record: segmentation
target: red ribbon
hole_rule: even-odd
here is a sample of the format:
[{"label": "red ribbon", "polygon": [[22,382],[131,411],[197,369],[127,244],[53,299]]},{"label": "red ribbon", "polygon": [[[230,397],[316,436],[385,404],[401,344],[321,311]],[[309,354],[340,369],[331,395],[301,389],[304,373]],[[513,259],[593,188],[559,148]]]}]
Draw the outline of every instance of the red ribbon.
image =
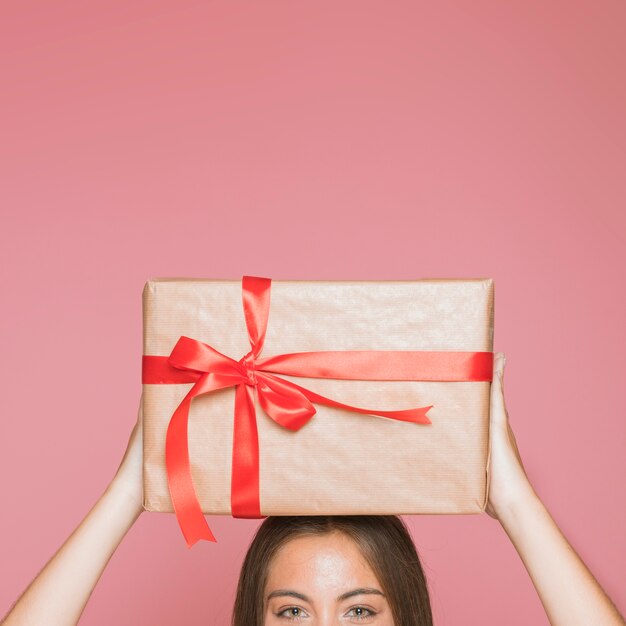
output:
[{"label": "red ribbon", "polygon": [[425,414],[433,405],[407,410],[385,411],[359,408],[334,401],[273,374],[320,378],[375,380],[492,381],[493,352],[403,351],[332,351],[292,353],[259,358],[264,343],[269,313],[271,279],[243,275],[242,282],[244,312],[251,350],[237,362],[206,344],[185,336],[180,337],[169,356],[142,356],[142,384],[170,384],[195,383],[172,415],[166,435],[166,465],[169,489],[176,516],[188,546],[192,547],[198,540],[216,541],[202,512],[194,487],[190,468],[187,433],[189,410],[194,397],[236,385],[234,416],[231,484],[231,509],[233,518],[261,518],[259,484],[259,452],[255,405],[255,394],[267,415],[281,426],[295,431],[301,428],[316,412],[313,402],[366,414],[423,424],[432,423]]}]

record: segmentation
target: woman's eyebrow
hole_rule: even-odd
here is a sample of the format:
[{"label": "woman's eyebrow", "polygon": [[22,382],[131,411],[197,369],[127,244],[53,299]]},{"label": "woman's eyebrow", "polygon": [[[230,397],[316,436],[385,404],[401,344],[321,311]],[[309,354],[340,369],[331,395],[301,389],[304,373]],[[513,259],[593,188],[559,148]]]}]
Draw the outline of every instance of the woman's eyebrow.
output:
[{"label": "woman's eyebrow", "polygon": [[298,592],[291,590],[284,589],[280,589],[271,592],[267,597],[268,602],[271,598],[285,596],[294,597],[310,603],[311,601],[307,596]]},{"label": "woman's eyebrow", "polygon": [[379,595],[385,598],[385,595],[379,590],[375,588],[357,588],[340,595],[337,599],[337,602],[339,602],[356,595]]},{"label": "woman's eyebrow", "polygon": [[[385,598],[385,595],[379,590],[375,588],[357,588],[344,593],[337,597],[336,601],[340,602],[351,597],[358,595],[379,595]],[[281,597],[283,596],[294,597],[310,603],[312,601],[305,595],[294,590],[280,589],[271,592],[267,597],[268,601],[275,597]]]}]

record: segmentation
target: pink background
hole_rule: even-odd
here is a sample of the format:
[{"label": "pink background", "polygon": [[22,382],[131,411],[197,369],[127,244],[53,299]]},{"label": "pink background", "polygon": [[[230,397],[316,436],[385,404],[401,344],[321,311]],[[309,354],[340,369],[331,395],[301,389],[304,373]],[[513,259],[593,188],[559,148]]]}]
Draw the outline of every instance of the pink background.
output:
[{"label": "pink background", "polygon": [[[626,547],[624,379],[626,141],[625,6],[620,0],[477,2],[280,2],[240,3],[151,0],[30,2],[4,3],[0,12],[2,232],[1,421],[0,610],[2,614],[87,513],[116,471],[135,419],[140,392],[141,292],[147,278],[161,276],[240,278],[244,273],[282,279],[411,279],[423,277],[494,277],[496,288],[495,349],[507,354],[506,393],[511,422],[530,478],[564,533],[623,613],[626,607],[623,582]],[[144,512],[115,553],[89,601],[81,624],[224,625],[229,620],[238,572],[248,541],[260,521],[210,518],[218,544],[200,543],[188,551],[173,515]],[[437,626],[549,624],[520,558],[499,524],[488,516],[408,516],[430,584]]]}]

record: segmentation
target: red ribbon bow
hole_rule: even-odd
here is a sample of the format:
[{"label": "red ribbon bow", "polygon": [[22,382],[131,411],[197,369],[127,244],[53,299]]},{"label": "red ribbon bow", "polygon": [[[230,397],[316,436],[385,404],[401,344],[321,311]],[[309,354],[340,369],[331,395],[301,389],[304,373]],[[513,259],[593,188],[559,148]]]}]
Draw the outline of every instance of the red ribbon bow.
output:
[{"label": "red ribbon bow", "polygon": [[242,282],[244,314],[252,349],[237,362],[206,344],[185,336],[180,337],[169,356],[142,356],[142,384],[165,384],[195,383],[172,415],[166,435],[166,465],[169,489],[176,516],[188,546],[192,547],[199,540],[216,541],[202,512],[193,484],[190,467],[187,434],[189,410],[193,397],[236,385],[234,417],[231,486],[231,509],[233,518],[261,518],[259,484],[259,452],[255,405],[255,393],[264,412],[281,426],[295,431],[301,428],[316,412],[313,402],[366,414],[423,424],[432,423],[425,414],[433,405],[408,410],[384,411],[360,408],[340,403],[277,376],[272,373],[304,377],[373,380],[492,381],[493,352],[403,351],[332,351],[292,353],[259,358],[264,343],[269,313],[271,279],[243,275]]}]

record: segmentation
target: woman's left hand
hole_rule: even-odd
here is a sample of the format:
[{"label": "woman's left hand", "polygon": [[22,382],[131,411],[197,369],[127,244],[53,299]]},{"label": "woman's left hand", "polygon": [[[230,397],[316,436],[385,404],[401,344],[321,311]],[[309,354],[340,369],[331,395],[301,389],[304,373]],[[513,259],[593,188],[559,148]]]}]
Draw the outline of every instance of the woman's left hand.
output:
[{"label": "woman's left hand", "polygon": [[524,469],[505,405],[503,387],[504,354],[494,354],[494,369],[491,387],[490,448],[490,484],[486,512],[500,522],[518,552],[542,603],[549,621],[554,626],[570,626],[574,624],[590,624],[606,626],[626,626],[626,622],[615,605],[568,541],[533,488]]},{"label": "woman's left hand", "polygon": [[498,519],[501,513],[509,510],[524,498],[531,494],[535,495],[534,490],[527,476],[520,456],[515,437],[510,425],[504,398],[503,385],[503,380],[505,357],[504,353],[494,353],[494,359],[493,378],[491,386],[490,443],[490,480],[488,500],[486,511],[491,517]]}]

